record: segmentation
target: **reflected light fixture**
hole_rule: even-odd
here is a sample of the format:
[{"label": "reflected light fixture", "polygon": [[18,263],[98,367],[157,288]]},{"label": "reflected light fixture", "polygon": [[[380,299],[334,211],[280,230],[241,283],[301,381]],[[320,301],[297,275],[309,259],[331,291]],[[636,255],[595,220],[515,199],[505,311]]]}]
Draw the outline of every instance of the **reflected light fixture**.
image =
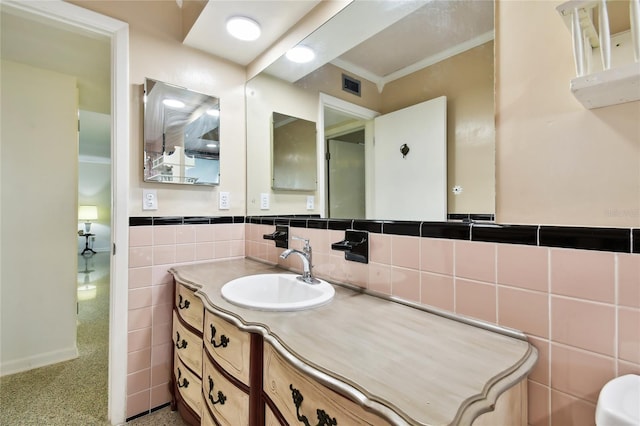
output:
[{"label": "reflected light fixture", "polygon": [[208,115],[216,117],[219,117],[220,113],[221,112],[217,109],[215,109],[211,108],[213,109],[208,109],[206,112]]},{"label": "reflected light fixture", "polygon": [[250,18],[242,16],[235,16],[227,19],[226,26],[227,32],[237,39],[245,41],[253,41],[259,38],[261,34],[261,29],[259,24],[254,20]]},{"label": "reflected light fixture", "polygon": [[176,99],[167,98],[162,101],[164,105],[173,108],[183,108],[185,107],[185,103],[181,101]]},{"label": "reflected light fixture", "polygon": [[85,221],[85,233],[90,233],[91,225],[91,220],[98,220],[98,213],[97,206],[87,205],[82,205],[78,207],[78,221]]},{"label": "reflected light fixture", "polygon": [[311,48],[302,45],[298,45],[289,50],[286,54],[287,59],[293,62],[298,63],[306,63],[311,61],[316,57],[314,52]]},{"label": "reflected light fixture", "polygon": [[210,148],[214,148],[218,146],[217,145],[216,143],[210,143],[206,145],[206,146]]}]

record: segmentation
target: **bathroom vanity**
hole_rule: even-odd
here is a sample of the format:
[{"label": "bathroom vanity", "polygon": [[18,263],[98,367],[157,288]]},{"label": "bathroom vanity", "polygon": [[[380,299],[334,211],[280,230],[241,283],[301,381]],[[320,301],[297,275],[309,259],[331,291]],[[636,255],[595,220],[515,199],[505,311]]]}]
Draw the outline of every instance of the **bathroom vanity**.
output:
[{"label": "bathroom vanity", "polygon": [[248,275],[286,272],[280,268],[248,259],[239,259],[171,268],[175,283],[175,303],[173,317],[173,338],[174,348],[172,386],[174,399],[172,405],[188,423],[207,425],[450,425],[527,425],[527,376],[537,359],[537,351],[518,333],[446,317],[411,306],[377,297],[347,286],[335,285],[335,294],[331,303],[308,310],[281,312],[262,311],[237,307],[221,297],[221,286],[234,279]]}]

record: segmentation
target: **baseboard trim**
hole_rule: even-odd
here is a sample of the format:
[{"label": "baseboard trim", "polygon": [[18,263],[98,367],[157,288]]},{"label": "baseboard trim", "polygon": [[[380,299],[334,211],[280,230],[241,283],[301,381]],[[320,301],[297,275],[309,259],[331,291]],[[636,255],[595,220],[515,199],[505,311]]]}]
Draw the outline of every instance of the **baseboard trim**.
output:
[{"label": "baseboard trim", "polygon": [[4,376],[22,372],[74,359],[79,357],[77,346],[59,350],[11,361],[0,363],[0,376]]}]

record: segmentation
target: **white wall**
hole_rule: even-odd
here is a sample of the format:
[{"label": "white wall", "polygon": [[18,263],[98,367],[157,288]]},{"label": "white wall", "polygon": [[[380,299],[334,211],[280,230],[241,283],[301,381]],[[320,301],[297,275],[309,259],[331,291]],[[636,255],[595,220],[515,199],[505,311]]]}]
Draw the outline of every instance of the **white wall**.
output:
[{"label": "white wall", "polygon": [[76,78],[70,76],[43,70],[12,62],[2,61],[1,100],[2,104],[0,148],[1,165],[2,247],[0,292],[1,306],[1,323],[0,374],[7,374],[77,357],[76,337],[77,193],[68,189],[76,187],[78,176],[77,101]]}]

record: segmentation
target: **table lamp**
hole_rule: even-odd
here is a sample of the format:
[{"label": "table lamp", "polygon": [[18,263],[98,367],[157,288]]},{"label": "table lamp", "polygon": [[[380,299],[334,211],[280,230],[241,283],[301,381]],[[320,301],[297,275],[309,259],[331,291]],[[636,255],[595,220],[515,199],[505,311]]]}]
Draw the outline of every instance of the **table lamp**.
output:
[{"label": "table lamp", "polygon": [[91,225],[91,220],[97,220],[98,218],[97,206],[87,205],[81,205],[78,209],[78,221],[85,221],[85,233],[90,233]]}]

